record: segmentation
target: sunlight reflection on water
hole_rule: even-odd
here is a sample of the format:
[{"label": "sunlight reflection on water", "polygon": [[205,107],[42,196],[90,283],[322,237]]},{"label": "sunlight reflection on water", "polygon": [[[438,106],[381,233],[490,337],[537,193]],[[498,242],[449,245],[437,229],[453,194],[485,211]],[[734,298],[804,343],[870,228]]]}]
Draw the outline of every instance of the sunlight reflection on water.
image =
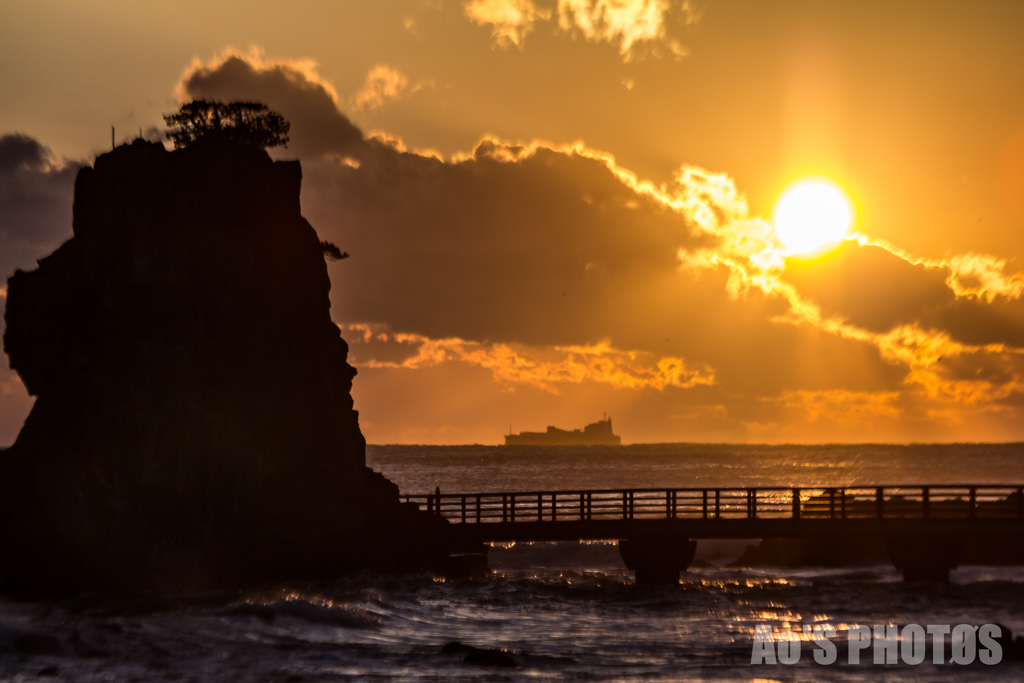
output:
[{"label": "sunlight reflection on water", "polygon": [[619,488],[783,486],[819,486],[897,484],[1000,484],[1024,482],[1024,448],[1023,444],[758,446],[686,444],[658,444],[612,447],[397,446],[367,446],[367,464],[392,479],[404,493],[429,493],[439,486],[443,492],[488,492],[493,491]]}]

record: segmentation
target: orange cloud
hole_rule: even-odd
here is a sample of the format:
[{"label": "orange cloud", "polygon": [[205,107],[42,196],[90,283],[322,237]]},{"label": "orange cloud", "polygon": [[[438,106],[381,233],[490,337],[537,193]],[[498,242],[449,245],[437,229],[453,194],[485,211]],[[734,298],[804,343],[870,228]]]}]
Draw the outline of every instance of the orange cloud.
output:
[{"label": "orange cloud", "polygon": [[[851,322],[841,313],[825,315],[819,303],[808,297],[805,291],[786,280],[786,251],[769,222],[748,216],[747,204],[728,176],[684,167],[677,176],[678,191],[669,201],[706,232],[719,238],[715,245],[696,250],[680,248],[678,256],[682,270],[691,272],[724,267],[730,272],[726,290],[735,299],[754,288],[787,301],[788,313],[773,318],[775,322],[811,326],[827,333],[875,346],[883,359],[907,367],[906,383],[920,385],[930,399],[972,404],[997,402],[1022,388],[1017,377],[1001,383],[946,379],[939,360],[969,355],[1024,353],[1021,349],[1002,343],[966,344],[955,341],[946,330],[925,327],[919,322],[909,322],[881,331],[872,331]],[[986,255],[968,254],[939,259],[918,258],[888,243],[858,234],[848,240],[846,249],[880,247],[897,263],[904,263],[935,271],[945,283],[949,299],[975,299],[990,303],[998,297],[1017,300],[1024,291],[1024,273],[1006,273],[1007,261]],[[895,288],[876,304],[880,310],[889,310],[903,293]],[[846,294],[851,300],[864,295],[863,288],[851,281]],[[923,314],[930,300],[922,299],[916,312]],[[826,271],[822,277],[835,277]]]},{"label": "orange cloud", "polygon": [[[590,42],[603,42],[618,46],[618,50],[628,61],[635,56],[634,48],[641,44],[658,42],[666,40],[665,19],[670,6],[668,0],[558,0],[558,25],[565,31],[578,31]],[[677,41],[670,41],[669,47],[679,58],[687,53]]]},{"label": "orange cloud", "polygon": [[1008,261],[991,255],[970,253],[952,256],[942,259],[932,259],[916,256],[885,240],[872,238],[859,233],[855,238],[859,244],[880,247],[911,264],[948,271],[947,284],[957,297],[978,298],[991,302],[998,297],[1017,299],[1024,293],[1024,273],[1006,273]]},{"label": "orange cloud", "polygon": [[786,391],[775,400],[786,408],[801,410],[810,421],[822,418],[846,424],[865,424],[881,418],[896,418],[901,412],[895,404],[901,397],[900,392],[859,392],[843,390],[812,391],[808,390]]},{"label": "orange cloud", "polygon": [[[485,368],[491,371],[495,380],[507,386],[526,385],[559,394],[558,385],[594,382],[620,388],[637,389],[652,388],[660,391],[668,387],[689,388],[699,385],[709,386],[715,384],[714,371],[706,366],[690,367],[683,359],[675,357],[659,357],[648,352],[616,350],[606,340],[596,344],[533,348],[515,344],[473,342],[456,338],[436,339],[410,333],[390,333],[380,325],[351,324],[340,327],[358,334],[350,336],[354,345],[352,362],[356,367],[417,369],[449,362],[460,362]],[[380,360],[375,357],[364,358],[388,344],[401,346],[414,352],[399,360]]]},{"label": "orange cloud", "polygon": [[[662,0],[557,0],[558,27],[564,32],[581,36],[588,42],[609,44],[617,47],[625,62],[634,61],[648,54],[658,55],[665,51],[680,60],[689,53],[679,39],[668,35],[669,15],[674,14],[678,24],[685,28],[698,23],[700,15],[689,2],[677,4]],[[532,0],[470,0],[464,4],[465,16],[481,26],[489,25],[498,45],[504,47],[513,45],[522,50],[526,35],[533,30],[537,22],[550,20],[553,16],[550,9],[537,6]]]},{"label": "orange cloud", "polygon": [[492,25],[492,34],[501,48],[513,45],[521,49],[526,35],[533,30],[534,24],[539,20],[548,20],[551,16],[550,10],[537,8],[531,0],[471,0],[464,5],[465,15],[472,21],[482,26]]},{"label": "orange cloud", "polygon": [[688,388],[719,406],[801,407],[808,415],[842,414],[892,420],[892,410],[989,412],[1003,410],[1024,392],[1024,304],[1018,304],[1024,281],[1004,260],[974,253],[926,260],[859,233],[845,243],[833,261],[797,267],[768,221],[751,214],[745,198],[728,175],[683,165],[668,184],[644,181],[609,154],[583,143],[513,142],[485,135],[472,150],[445,158],[435,152],[408,150],[399,138],[378,131],[365,136],[338,111],[336,100],[314,82],[294,83],[297,73],[289,63],[249,62],[235,54],[216,68],[193,68],[186,76],[189,93],[243,93],[247,99],[262,99],[290,119],[304,167],[303,210],[319,231],[354,255],[333,269],[335,314],[339,320],[378,320],[388,326],[353,339],[353,359],[368,370],[399,371],[451,367],[483,368],[500,386],[529,387],[551,393],[588,383],[616,389]]},{"label": "orange cloud", "polygon": [[1003,297],[1011,299],[1019,299],[1024,291],[1024,273],[1019,272],[1007,275],[1006,270],[1007,260],[988,255],[969,253],[948,258],[944,263],[950,270],[949,284],[958,297],[975,297],[991,302],[997,297]]},{"label": "orange cloud", "polygon": [[397,70],[386,65],[380,64],[370,69],[363,86],[353,99],[353,109],[375,109],[383,106],[386,102],[399,99],[408,85],[408,78]]},{"label": "orange cloud", "polygon": [[[442,162],[445,162],[444,156],[438,150],[431,148],[409,148],[401,138],[379,129],[374,129],[367,132],[366,137],[368,139],[376,141],[400,154],[409,154],[420,157],[432,158]],[[345,163],[358,169],[358,163],[355,159]]]}]

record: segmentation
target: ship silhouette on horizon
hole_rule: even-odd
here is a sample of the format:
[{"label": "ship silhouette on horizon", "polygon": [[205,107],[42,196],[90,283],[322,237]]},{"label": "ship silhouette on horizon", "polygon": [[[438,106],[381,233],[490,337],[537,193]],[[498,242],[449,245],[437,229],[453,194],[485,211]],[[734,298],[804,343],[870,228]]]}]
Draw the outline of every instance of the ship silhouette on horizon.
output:
[{"label": "ship silhouette on horizon", "polygon": [[616,446],[621,445],[621,438],[617,435],[613,434],[611,418],[606,416],[601,421],[586,425],[583,429],[565,430],[552,426],[548,426],[546,432],[523,432],[516,434],[508,433],[505,437],[505,446],[520,445],[611,445]]}]

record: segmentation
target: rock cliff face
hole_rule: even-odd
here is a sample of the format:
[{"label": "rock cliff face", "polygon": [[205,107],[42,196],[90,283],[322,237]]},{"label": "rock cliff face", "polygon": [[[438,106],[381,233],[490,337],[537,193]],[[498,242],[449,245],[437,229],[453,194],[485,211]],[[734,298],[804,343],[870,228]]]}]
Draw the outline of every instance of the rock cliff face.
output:
[{"label": "rock cliff face", "polygon": [[263,150],[230,144],[203,144],[172,152],[138,140],[102,156],[77,175],[72,238],[30,272],[17,272],[9,279],[4,346],[11,363],[37,401],[15,444],[0,456],[0,550],[5,555],[0,582],[15,589],[152,588],[204,588],[284,578],[310,578],[369,568],[409,567],[418,549],[407,544],[421,522],[399,505],[396,487],[364,466],[365,445],[349,391],[355,371],[346,361],[348,348],[329,316],[329,279],[319,238],[300,212],[301,169],[298,162],[273,162]]}]

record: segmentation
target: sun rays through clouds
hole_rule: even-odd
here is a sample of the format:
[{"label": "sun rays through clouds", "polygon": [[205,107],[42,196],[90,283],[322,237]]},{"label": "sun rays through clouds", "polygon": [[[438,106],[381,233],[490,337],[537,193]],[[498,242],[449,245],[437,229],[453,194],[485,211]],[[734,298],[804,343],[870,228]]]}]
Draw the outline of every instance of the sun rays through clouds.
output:
[{"label": "sun rays through clouds", "polygon": [[[497,117],[494,130],[481,126],[457,145],[435,143],[424,127],[396,132],[391,115],[408,115],[429,100],[438,106],[427,117],[451,126],[474,114],[447,108],[453,84],[411,60],[369,54],[344,81],[304,54],[278,59],[257,48],[224,50],[185,66],[173,94],[179,100],[261,101],[291,122],[289,146],[271,151],[274,159],[302,161],[302,212],[319,236],[352,256],[330,266],[332,317],[347,339],[370,410],[391,410],[388,401],[399,393],[425,402],[440,385],[469,407],[564,400],[702,430],[692,438],[732,440],[963,438],[978,423],[995,436],[1016,434],[1024,404],[1024,276],[1015,260],[977,248],[922,254],[892,239],[839,174],[812,176],[848,199],[849,216],[819,235],[819,217],[797,205],[796,221],[784,226],[762,196],[748,195],[732,169],[702,169],[671,148],[672,164],[657,173],[639,172],[635,156],[573,137],[497,135],[503,121],[519,132],[519,110]],[[687,31],[704,30],[696,5],[668,0],[466,0],[443,11],[420,7],[395,27],[410,44],[436,39],[439,22],[455,23],[483,57],[502,68],[542,57],[548,49],[572,50],[623,70],[610,75],[622,107],[643,106],[644,86],[659,69],[687,67]],[[9,268],[26,267],[66,237],[71,222],[70,188],[79,164],[56,161],[34,137],[13,135],[0,142],[1,205],[11,218],[1,228]],[[60,193],[66,198],[49,214],[29,210]],[[4,397],[20,391],[9,372],[0,376]],[[683,132],[699,140],[703,128]],[[388,421],[375,415],[375,430]]]},{"label": "sun rays through clouds", "polygon": [[[410,149],[396,136],[378,130],[367,136],[350,124],[334,91],[321,83],[313,64],[226,53],[209,65],[195,64],[186,72],[178,91],[196,97],[228,93],[263,99],[291,119],[307,173],[304,207],[315,225],[354,256],[335,272],[335,316],[350,336],[356,365],[373,371],[411,373],[463,366],[485,370],[502,392],[525,386],[555,395],[572,385],[681,396],[724,412],[751,434],[766,434],[788,414],[838,426],[904,420],[910,415],[1005,413],[1021,394],[1024,374],[1024,279],[1005,259],[974,253],[927,259],[870,236],[870,221],[864,221],[828,251],[811,256],[794,255],[770,219],[752,214],[744,194],[728,174],[682,164],[668,183],[649,182],[586,142],[511,141],[485,135],[471,150],[450,155]],[[494,5],[478,3],[473,16],[495,18]],[[522,32],[506,39],[521,46]]]}]

